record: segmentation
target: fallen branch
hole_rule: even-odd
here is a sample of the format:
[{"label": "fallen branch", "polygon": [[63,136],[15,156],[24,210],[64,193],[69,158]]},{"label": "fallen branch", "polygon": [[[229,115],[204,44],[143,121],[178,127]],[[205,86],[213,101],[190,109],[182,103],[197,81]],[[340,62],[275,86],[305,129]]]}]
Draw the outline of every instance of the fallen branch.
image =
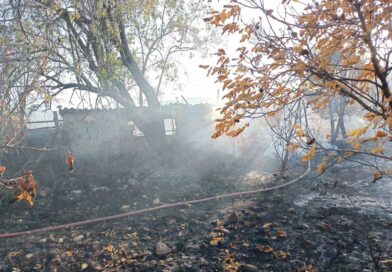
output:
[{"label": "fallen branch", "polygon": [[5,179],[1,177],[0,178],[0,185],[8,189],[14,189],[14,185],[15,185],[18,179],[19,178],[9,179]]},{"label": "fallen branch", "polygon": [[309,173],[311,169],[311,164],[309,160],[307,170],[303,174],[292,180],[286,183],[272,187],[245,191],[225,194],[199,199],[186,201],[167,204],[135,211],[103,217],[70,223],[54,226],[46,227],[25,231],[10,233],[6,233],[0,234],[0,239],[7,238],[11,238],[31,235],[45,232],[50,231],[55,231],[69,228],[73,228],[85,225],[104,222],[106,221],[117,220],[123,218],[164,209],[172,208],[182,206],[206,202],[214,200],[219,200],[225,198],[233,197],[237,197],[271,191],[284,188],[298,181],[304,177]]},{"label": "fallen branch", "polygon": [[0,179],[0,186],[2,186],[7,189],[12,189],[14,188],[9,186],[5,183],[3,183]]},{"label": "fallen branch", "polygon": [[43,152],[47,152],[51,151],[51,149],[43,148],[28,147],[24,146],[14,146],[6,145],[2,145],[1,147],[0,145],[0,149],[16,149],[27,150]]}]

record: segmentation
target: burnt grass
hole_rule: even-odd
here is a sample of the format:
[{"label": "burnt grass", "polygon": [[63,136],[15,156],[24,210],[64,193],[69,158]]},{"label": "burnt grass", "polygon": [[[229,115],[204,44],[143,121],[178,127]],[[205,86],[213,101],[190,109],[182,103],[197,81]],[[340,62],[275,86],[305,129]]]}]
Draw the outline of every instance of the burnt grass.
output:
[{"label": "burnt grass", "polygon": [[[391,181],[387,179],[370,184],[372,172],[364,167],[339,167],[317,178],[311,178],[314,173],[284,189],[237,198],[227,199],[163,210],[110,222],[30,236],[0,240],[0,271],[263,271],[392,271],[392,218],[390,201]],[[290,173],[286,178],[269,175],[252,177],[246,177],[233,162],[212,165],[204,162],[199,168],[205,171],[192,171],[184,167],[181,172],[174,166],[148,166],[134,165],[129,169],[119,163],[115,172],[87,165],[72,175],[44,165],[37,177],[40,182],[40,194],[31,210],[24,202],[8,205],[3,203],[0,209],[1,233],[18,231],[94,218],[173,202],[205,197],[233,191],[264,187],[287,182],[304,169],[298,167],[298,173]],[[158,256],[155,247],[160,240],[167,245],[171,252]],[[89,167],[95,169],[87,174]]]}]

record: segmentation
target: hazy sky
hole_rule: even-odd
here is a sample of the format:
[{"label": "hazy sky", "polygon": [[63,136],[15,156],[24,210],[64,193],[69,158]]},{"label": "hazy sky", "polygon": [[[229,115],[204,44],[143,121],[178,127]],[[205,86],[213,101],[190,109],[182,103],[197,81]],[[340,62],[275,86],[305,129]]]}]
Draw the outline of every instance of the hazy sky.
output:
[{"label": "hazy sky", "polygon": [[207,77],[207,70],[199,68],[199,65],[203,65],[210,64],[215,61],[215,56],[212,54],[215,52],[211,52],[206,56],[201,56],[200,54],[196,54],[194,58],[190,58],[183,56],[178,60],[181,61],[179,68],[179,79],[183,87],[182,90],[177,90],[171,96],[168,92],[167,100],[171,100],[176,99],[181,93],[186,99],[195,98],[200,98],[200,99],[210,103],[215,103],[217,99],[217,91],[221,88],[221,84],[215,83],[215,77]]},{"label": "hazy sky", "polygon": [[[231,55],[237,54],[236,49],[242,45],[239,42],[241,36],[227,35],[220,35],[222,29],[218,29],[218,34],[220,41],[216,44],[212,45],[209,53],[207,56],[203,57],[199,54],[195,57],[191,59],[185,56],[181,57],[180,60],[182,64],[179,68],[183,67],[183,70],[181,70],[179,79],[184,85],[182,92],[186,98],[202,98],[210,103],[217,103],[217,91],[221,89],[222,85],[219,83],[215,83],[215,77],[206,77],[207,71],[198,67],[200,64],[207,65],[213,65],[216,63],[217,59],[214,54],[218,48],[223,48]],[[250,9],[242,8],[242,17],[249,21],[259,17],[259,11]],[[281,3],[281,1],[274,0],[276,1],[267,0],[266,3],[267,8],[272,9],[276,9]],[[229,0],[222,0],[220,1],[215,1],[213,7],[218,10],[224,5],[229,3]],[[188,75],[184,75],[185,71]]]}]

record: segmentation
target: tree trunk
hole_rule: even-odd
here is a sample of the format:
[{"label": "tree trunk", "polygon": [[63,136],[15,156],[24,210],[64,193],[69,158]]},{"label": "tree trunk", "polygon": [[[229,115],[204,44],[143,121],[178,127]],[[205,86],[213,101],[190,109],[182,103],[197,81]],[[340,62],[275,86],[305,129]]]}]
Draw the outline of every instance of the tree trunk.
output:
[{"label": "tree trunk", "polygon": [[285,170],[286,172],[289,157],[289,153],[290,154],[288,150],[286,149],[285,149],[283,158],[282,158],[280,167],[280,171],[282,175],[283,177],[285,173]]},{"label": "tree trunk", "polygon": [[161,155],[163,148],[165,145],[165,138],[166,140],[165,132],[164,121],[162,116],[160,107],[148,107],[140,108],[127,107],[128,113],[131,118],[130,118],[135,124],[143,133],[151,149],[159,155]]},{"label": "tree trunk", "polygon": [[340,101],[338,116],[338,129],[340,129],[341,134],[343,138],[346,138],[347,136],[347,132],[345,127],[344,118],[345,114],[346,100],[344,97],[341,97],[339,103]]},{"label": "tree trunk", "polygon": [[335,126],[334,114],[333,109],[333,105],[332,100],[330,104],[329,102],[329,117],[330,121],[331,137],[331,144],[336,144],[337,137],[338,131],[338,130]]},{"label": "tree trunk", "polygon": [[[120,18],[118,23],[119,27],[121,48],[120,53],[123,65],[128,69],[140,89],[140,106],[138,110],[137,108],[134,122],[143,132],[149,144],[156,152],[160,153],[164,145],[165,135],[164,121],[161,114],[161,106],[155,91],[154,89],[145,78],[134,58],[129,48],[129,46],[125,32],[125,26]],[[143,95],[145,96],[148,103],[148,107],[144,109],[142,103]]]}]

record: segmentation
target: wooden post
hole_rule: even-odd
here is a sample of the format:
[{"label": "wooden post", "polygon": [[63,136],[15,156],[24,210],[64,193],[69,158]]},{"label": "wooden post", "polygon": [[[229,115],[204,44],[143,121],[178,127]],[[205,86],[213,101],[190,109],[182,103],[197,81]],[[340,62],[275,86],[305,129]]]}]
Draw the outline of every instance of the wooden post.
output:
[{"label": "wooden post", "polygon": [[56,130],[57,131],[61,130],[60,129],[60,125],[59,122],[58,115],[57,111],[54,111],[53,114],[53,120],[55,124]]}]

